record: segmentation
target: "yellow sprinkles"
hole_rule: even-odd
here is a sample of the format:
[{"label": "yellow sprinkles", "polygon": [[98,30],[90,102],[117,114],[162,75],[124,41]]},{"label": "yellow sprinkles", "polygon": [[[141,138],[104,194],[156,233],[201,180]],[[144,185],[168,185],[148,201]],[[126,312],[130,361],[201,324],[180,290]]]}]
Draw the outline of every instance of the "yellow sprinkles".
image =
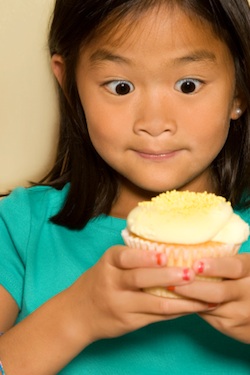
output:
[{"label": "yellow sprinkles", "polygon": [[195,210],[205,209],[209,209],[212,207],[217,207],[222,204],[226,203],[231,206],[230,202],[227,202],[225,198],[214,194],[205,192],[199,193],[187,191],[181,191],[171,190],[173,191],[168,191],[157,196],[152,198],[151,201],[140,202],[138,205],[147,208],[153,208],[160,210],[174,210],[179,212],[186,213]]}]

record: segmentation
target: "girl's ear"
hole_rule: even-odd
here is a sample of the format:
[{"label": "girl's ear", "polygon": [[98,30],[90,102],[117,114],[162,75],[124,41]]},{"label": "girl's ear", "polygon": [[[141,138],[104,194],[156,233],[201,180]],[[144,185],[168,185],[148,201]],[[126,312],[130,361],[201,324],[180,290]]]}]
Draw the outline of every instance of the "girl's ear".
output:
[{"label": "girl's ear", "polygon": [[61,87],[62,87],[64,74],[65,68],[64,60],[63,59],[60,55],[56,54],[52,56],[51,60],[51,64],[52,70],[57,80]]},{"label": "girl's ear", "polygon": [[246,101],[242,96],[238,95],[236,95],[233,102],[231,114],[231,118],[232,120],[236,120],[239,119],[246,109],[247,106]]}]

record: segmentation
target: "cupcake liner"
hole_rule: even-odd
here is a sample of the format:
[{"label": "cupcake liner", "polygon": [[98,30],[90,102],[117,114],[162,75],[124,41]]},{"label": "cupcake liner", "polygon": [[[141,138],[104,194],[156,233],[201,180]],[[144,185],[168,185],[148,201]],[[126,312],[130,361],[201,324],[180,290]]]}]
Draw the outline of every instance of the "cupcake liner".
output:
[{"label": "cupcake liner", "polygon": [[[231,244],[208,241],[208,242],[197,244],[171,244],[156,242],[144,239],[132,234],[126,228],[122,232],[122,236],[126,245],[130,247],[145,250],[154,251],[167,254],[167,267],[186,267],[190,268],[196,260],[203,258],[210,257],[216,258],[235,255],[237,252],[240,246],[239,244]],[[159,287],[154,287],[145,289],[146,292],[159,296],[171,298],[182,298],[175,293],[167,290],[163,287]],[[201,276],[196,276],[196,279],[207,281],[221,281],[220,278],[205,277]]]}]

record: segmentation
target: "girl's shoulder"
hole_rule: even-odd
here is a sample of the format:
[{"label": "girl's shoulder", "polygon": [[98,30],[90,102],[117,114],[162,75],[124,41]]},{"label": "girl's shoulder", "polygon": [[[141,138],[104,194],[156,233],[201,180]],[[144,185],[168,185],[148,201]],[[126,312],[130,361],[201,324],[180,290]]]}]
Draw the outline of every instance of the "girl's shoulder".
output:
[{"label": "girl's shoulder", "polygon": [[29,188],[19,187],[15,188],[9,195],[5,197],[0,200],[0,216],[3,217],[11,215],[13,217],[14,212],[18,217],[25,216],[35,215],[36,213],[40,216],[49,215],[54,215],[60,208],[64,202],[67,194],[68,188],[67,184],[62,190],[58,190],[49,186],[40,186],[28,187]]},{"label": "girl's shoulder", "polygon": [[49,205],[63,202],[66,197],[68,190],[68,185],[65,185],[63,189],[59,190],[49,186],[45,185],[38,185],[31,187],[17,187],[8,195],[0,200],[0,207],[5,206],[11,204],[18,204],[23,203],[29,201],[30,203],[35,205],[40,203],[46,201],[48,206]]}]

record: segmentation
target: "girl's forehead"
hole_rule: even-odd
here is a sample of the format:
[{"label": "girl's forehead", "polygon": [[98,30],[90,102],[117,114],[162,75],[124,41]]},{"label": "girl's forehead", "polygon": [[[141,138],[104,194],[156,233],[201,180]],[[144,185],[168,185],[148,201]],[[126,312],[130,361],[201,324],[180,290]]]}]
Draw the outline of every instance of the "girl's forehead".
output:
[{"label": "girl's forehead", "polygon": [[145,39],[147,33],[151,32],[153,25],[154,28],[158,25],[162,23],[162,18],[167,23],[171,22],[172,17],[173,19],[172,11],[166,7],[155,6],[143,11],[140,13],[132,11],[122,17],[117,17],[115,14],[111,16],[99,26],[93,36],[92,42],[109,43],[115,46],[118,46],[123,44],[134,39],[138,41],[138,37],[144,37]]},{"label": "girl's forehead", "polygon": [[[109,25],[104,25],[98,29],[94,38],[88,43],[87,48],[90,52],[108,47],[111,51],[121,50],[128,54],[140,51],[142,52],[147,50],[149,46],[169,52],[184,48],[191,49],[199,48],[207,46],[215,46],[220,50],[219,46],[229,51],[225,43],[217,37],[211,25],[206,21],[190,13],[187,13],[182,9],[178,7],[170,8],[165,6],[151,8],[135,18],[129,14],[118,22],[113,23],[112,27]],[[86,44],[83,50],[86,50]],[[106,32],[104,27],[107,26]]]}]

